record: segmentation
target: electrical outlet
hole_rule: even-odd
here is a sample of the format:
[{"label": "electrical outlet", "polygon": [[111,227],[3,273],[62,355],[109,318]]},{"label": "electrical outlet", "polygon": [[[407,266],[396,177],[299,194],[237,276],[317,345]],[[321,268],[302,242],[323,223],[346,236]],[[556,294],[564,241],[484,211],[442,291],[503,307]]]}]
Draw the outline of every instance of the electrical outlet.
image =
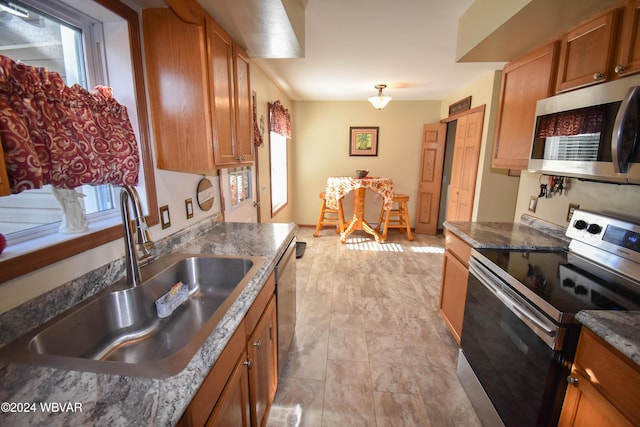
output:
[{"label": "electrical outlet", "polygon": [[571,203],[568,208],[566,220],[568,222],[570,222],[573,214],[576,209],[579,209],[579,204],[575,204]]}]

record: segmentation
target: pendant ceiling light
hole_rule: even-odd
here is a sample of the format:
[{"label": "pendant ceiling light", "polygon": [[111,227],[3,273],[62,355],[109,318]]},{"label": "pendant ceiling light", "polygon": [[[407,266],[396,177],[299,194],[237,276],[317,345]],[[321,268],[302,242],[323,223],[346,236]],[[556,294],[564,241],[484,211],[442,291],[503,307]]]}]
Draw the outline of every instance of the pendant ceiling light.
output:
[{"label": "pendant ceiling light", "polygon": [[390,102],[392,98],[390,96],[386,96],[382,94],[382,90],[388,85],[380,84],[375,86],[376,89],[378,89],[378,95],[368,98],[368,101],[376,108],[380,110],[386,106]]}]

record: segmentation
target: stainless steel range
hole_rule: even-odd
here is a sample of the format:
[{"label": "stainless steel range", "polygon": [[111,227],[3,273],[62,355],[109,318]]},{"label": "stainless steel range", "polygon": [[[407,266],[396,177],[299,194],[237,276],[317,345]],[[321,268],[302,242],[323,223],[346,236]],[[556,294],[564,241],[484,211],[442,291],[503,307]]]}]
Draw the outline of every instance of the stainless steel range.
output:
[{"label": "stainless steel range", "polygon": [[574,317],[579,310],[640,310],[640,225],[635,222],[579,210],[574,213],[566,234],[571,240],[567,251],[536,251],[485,249],[473,249],[469,267],[469,277],[458,367],[458,374],[484,425],[491,426],[549,426],[557,423],[569,373],[575,352],[580,328]]}]

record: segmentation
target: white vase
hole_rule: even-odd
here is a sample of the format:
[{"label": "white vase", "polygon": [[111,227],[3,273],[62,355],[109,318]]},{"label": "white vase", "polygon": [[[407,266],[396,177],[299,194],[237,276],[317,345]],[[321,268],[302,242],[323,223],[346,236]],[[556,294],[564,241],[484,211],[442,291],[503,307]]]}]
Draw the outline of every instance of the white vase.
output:
[{"label": "white vase", "polygon": [[52,187],[52,191],[55,197],[61,205],[63,213],[60,227],[59,228],[59,233],[69,234],[85,232],[89,230],[84,209],[83,208],[79,201],[79,197],[85,197],[85,195],[73,189],[65,189]]}]

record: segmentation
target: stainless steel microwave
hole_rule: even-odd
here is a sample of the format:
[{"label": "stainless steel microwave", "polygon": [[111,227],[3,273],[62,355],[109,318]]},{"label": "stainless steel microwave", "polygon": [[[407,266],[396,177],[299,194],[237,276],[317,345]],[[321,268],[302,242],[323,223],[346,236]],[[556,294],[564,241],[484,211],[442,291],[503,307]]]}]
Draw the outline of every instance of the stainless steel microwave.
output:
[{"label": "stainless steel microwave", "polygon": [[640,75],[637,75],[554,96],[538,101],[528,169],[532,172],[606,182],[640,184]]}]

